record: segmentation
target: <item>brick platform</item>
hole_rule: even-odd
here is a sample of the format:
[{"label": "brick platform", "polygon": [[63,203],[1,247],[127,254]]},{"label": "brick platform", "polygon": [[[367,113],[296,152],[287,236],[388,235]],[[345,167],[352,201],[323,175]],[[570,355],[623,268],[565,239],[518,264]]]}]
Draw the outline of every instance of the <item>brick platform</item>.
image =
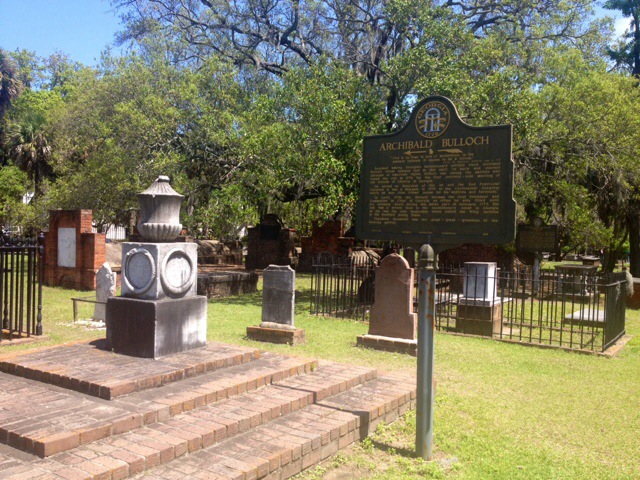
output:
[{"label": "brick platform", "polygon": [[[288,478],[332,455],[349,444],[364,438],[381,420],[392,421],[415,405],[415,386],[413,378],[396,375],[379,377],[374,369],[303,359],[268,353],[258,356],[248,349],[217,344],[219,349],[246,350],[248,361],[222,366],[150,389],[142,389],[112,400],[106,400],[31,379],[0,373],[3,388],[0,394],[0,442],[20,448],[28,453],[0,444],[0,478],[13,480],[30,478],[45,479],[196,478]],[[90,372],[101,372],[97,365],[105,359],[98,349],[81,344],[19,355],[11,360],[15,372],[30,361],[30,371],[37,372],[36,361],[49,366],[71,351],[82,354],[86,369],[83,373],[79,363],[73,368],[85,378],[90,378]],[[204,352],[196,359],[176,359],[175,370],[186,372],[186,365],[203,365]],[[150,363],[144,359],[136,359],[127,369],[141,371],[135,362]],[[49,364],[46,357],[55,359]]]},{"label": "brick platform", "polygon": [[260,350],[209,342],[206,347],[160,359],[144,359],[115,354],[105,349],[105,341],[91,343],[78,343],[28,354],[0,357],[0,371],[51,384],[108,400],[129,393],[159,386],[220,368],[244,363],[260,357]]}]

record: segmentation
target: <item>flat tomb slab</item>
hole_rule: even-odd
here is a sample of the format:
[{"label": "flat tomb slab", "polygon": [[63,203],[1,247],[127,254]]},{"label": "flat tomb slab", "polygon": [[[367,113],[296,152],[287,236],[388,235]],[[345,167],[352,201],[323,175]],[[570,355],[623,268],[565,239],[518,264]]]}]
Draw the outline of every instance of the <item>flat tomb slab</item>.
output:
[{"label": "flat tomb slab", "polygon": [[259,276],[256,272],[250,271],[216,271],[210,272],[197,273],[197,294],[206,296],[207,298],[211,298],[257,292],[257,285]]},{"label": "flat tomb slab", "polygon": [[259,326],[251,326],[247,327],[247,337],[253,340],[272,343],[294,345],[306,343],[306,333],[304,329],[292,328],[284,328],[266,327],[261,325]]},{"label": "flat tomb slab", "polygon": [[400,353],[408,354],[413,356],[417,356],[417,340],[413,340],[401,338],[367,334],[366,335],[357,336],[357,345],[378,350]]},{"label": "flat tomb slab", "polygon": [[575,325],[599,328],[603,328],[606,325],[605,310],[585,309],[583,308],[564,317],[563,324]]},{"label": "flat tomb slab", "polygon": [[160,386],[217,369],[249,362],[260,357],[260,350],[208,341],[206,346],[158,359],[133,357],[114,353],[107,350],[105,339],[88,343],[79,343],[42,349],[35,352],[9,355],[0,358],[0,371],[36,380],[105,399],[111,399],[130,393]]}]

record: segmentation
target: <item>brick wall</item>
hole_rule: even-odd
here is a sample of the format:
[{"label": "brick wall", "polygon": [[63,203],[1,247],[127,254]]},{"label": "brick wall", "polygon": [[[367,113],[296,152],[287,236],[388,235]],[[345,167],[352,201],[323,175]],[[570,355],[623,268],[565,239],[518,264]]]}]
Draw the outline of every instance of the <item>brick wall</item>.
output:
[{"label": "brick wall", "polygon": [[331,220],[325,222],[320,226],[316,220],[313,224],[311,237],[302,237],[301,242],[302,249],[299,260],[298,267],[298,271],[311,271],[313,262],[319,253],[327,252],[337,256],[342,256],[347,257],[351,253],[356,240],[351,237],[344,237],[344,223],[340,220]]},{"label": "brick wall", "polygon": [[246,269],[262,269],[267,268],[270,264],[279,265],[288,265],[295,268],[297,264],[297,259],[295,247],[295,229],[281,228],[276,239],[266,239],[261,237],[261,232],[260,225],[248,229],[248,248],[246,260]]},{"label": "brick wall", "polygon": [[516,257],[515,253],[507,252],[495,245],[475,244],[463,244],[461,246],[449,249],[439,254],[438,263],[441,265],[461,266],[466,262],[496,262],[499,268],[503,269],[511,269],[516,261]]},{"label": "brick wall", "polygon": [[[45,236],[44,273],[44,284],[51,286],[62,286],[66,288],[85,290],[94,290],[96,286],[96,272],[106,260],[106,234],[92,234],[92,210],[55,210],[50,212],[50,220],[49,231]],[[58,232],[59,228],[75,228],[75,267],[63,267],[58,265]]]}]

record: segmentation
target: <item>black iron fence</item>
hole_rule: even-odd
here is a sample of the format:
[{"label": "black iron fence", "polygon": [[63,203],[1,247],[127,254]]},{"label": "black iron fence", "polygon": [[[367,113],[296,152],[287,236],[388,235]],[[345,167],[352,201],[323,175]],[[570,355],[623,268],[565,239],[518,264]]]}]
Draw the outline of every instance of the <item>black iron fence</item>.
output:
[{"label": "black iron fence", "polygon": [[438,287],[436,295],[436,326],[438,330],[491,337],[496,339],[590,351],[604,351],[625,333],[626,287],[626,277],[624,273],[596,275],[595,269],[573,268],[542,272],[536,275],[531,268],[500,272],[487,276],[477,271],[471,274],[462,268],[440,268],[438,276]]},{"label": "black iron fence", "polygon": [[373,302],[374,286],[375,279],[374,270],[378,262],[377,258],[362,252],[357,255],[348,257],[336,256],[329,254],[319,254],[313,263],[310,308],[312,314],[342,318],[367,319],[368,313]]},{"label": "black iron fence", "polygon": [[0,315],[2,330],[0,341],[42,334],[42,288],[41,284],[43,261],[42,263],[43,248],[42,244],[43,236],[37,239],[9,238],[0,236]]},{"label": "black iron fence", "polygon": [[[465,275],[464,267],[440,266],[437,276],[436,303],[436,328],[441,331],[483,336],[501,340],[599,352],[605,350],[625,333],[626,278],[623,273],[597,275],[594,268],[570,267],[536,273],[529,267],[508,271],[496,270],[488,273],[481,270],[468,270]],[[374,299],[375,261],[340,259],[326,255],[318,258],[313,270],[311,300],[311,313],[322,315],[366,320]]]}]

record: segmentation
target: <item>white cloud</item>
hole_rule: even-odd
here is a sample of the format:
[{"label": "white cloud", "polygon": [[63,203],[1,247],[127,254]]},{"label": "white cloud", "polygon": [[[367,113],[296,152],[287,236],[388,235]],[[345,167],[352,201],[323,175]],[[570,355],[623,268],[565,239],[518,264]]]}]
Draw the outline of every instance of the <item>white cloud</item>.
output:
[{"label": "white cloud", "polygon": [[621,17],[620,18],[616,18],[614,22],[614,36],[617,38],[621,36],[629,29],[630,23],[630,19]]}]

